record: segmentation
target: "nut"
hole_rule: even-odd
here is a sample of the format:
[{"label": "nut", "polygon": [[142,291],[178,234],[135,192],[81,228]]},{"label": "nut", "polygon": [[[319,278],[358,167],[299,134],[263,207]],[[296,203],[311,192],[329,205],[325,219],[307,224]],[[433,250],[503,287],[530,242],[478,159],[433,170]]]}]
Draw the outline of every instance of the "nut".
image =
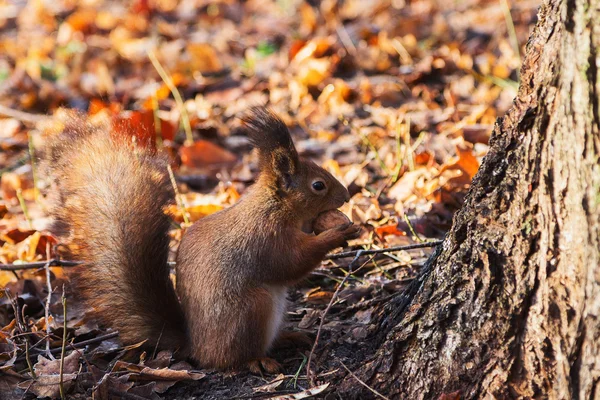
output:
[{"label": "nut", "polygon": [[312,225],[314,233],[318,235],[319,234],[329,229],[334,228],[338,226],[350,224],[351,221],[345,214],[338,210],[330,210],[321,213],[317,216]]}]

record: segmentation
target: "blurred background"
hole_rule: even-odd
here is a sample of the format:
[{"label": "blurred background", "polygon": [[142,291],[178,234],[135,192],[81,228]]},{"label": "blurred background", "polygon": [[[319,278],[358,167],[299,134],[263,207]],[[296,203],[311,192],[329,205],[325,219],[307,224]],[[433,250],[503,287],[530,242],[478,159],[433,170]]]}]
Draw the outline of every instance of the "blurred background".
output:
[{"label": "blurred background", "polygon": [[[138,0],[132,1],[0,0],[0,265],[0,289],[0,317],[0,371],[21,371],[0,392],[12,393],[18,383],[29,395],[59,388],[28,387],[24,352],[29,344],[33,355],[40,354],[39,347],[60,348],[63,331],[61,289],[66,280],[63,268],[16,267],[20,264],[55,258],[56,240],[46,232],[45,178],[37,162],[48,136],[61,131],[68,116],[76,112],[85,115],[90,123],[169,154],[180,195],[178,204],[169,210],[173,215],[172,246],[174,254],[184,229],[194,221],[234,203],[254,180],[258,167],[239,119],[250,106],[267,105],[282,117],[291,130],[300,154],[316,161],[349,187],[353,199],[341,209],[363,228],[362,237],[350,243],[353,248],[379,248],[441,238],[448,229],[485,154],[495,121],[509,109],[518,89],[519,71],[528,36],[534,27],[539,1],[489,0],[288,0],[210,1]],[[362,349],[374,305],[398,292],[416,275],[432,250],[400,252],[369,260],[339,293],[344,305],[359,311],[350,316],[334,306],[324,327],[328,343],[338,343],[337,353],[351,355]],[[291,291],[288,321],[313,334],[321,311],[332,298],[336,283],[346,276],[347,260],[327,264],[312,273],[309,280]],[[69,340],[103,342],[85,355],[107,374],[139,371],[136,362],[112,369],[118,342],[85,318],[85,312],[69,294]],[[280,358],[288,371],[300,371],[304,361],[295,353]],[[242,394],[266,382],[250,376],[251,383],[237,383]],[[18,304],[27,306],[23,324],[15,326]],[[327,350],[321,356],[322,367],[335,369]],[[155,366],[169,366],[170,356],[158,355]],[[160,386],[162,392],[176,382]],[[87,386],[100,387],[95,379]]]},{"label": "blurred background", "polygon": [[[122,1],[0,0],[0,164],[4,207],[20,214],[18,190],[26,203],[35,199],[34,183],[43,186],[31,171],[30,155],[43,144],[45,133],[60,129],[61,116],[73,108],[89,115],[93,123],[110,124],[115,131],[126,133],[170,151],[191,220],[234,202],[254,176],[255,167],[238,118],[249,106],[266,104],[282,116],[291,129],[301,153],[317,160],[352,189],[353,203],[346,211],[360,222],[371,224],[380,240],[399,224],[402,232],[409,216],[417,233],[436,237],[448,229],[452,213],[460,204],[465,191],[485,152],[495,119],[509,108],[518,86],[520,59],[535,20],[538,1],[476,0],[467,1],[401,0],[248,1],[152,0]],[[29,223],[19,215],[0,221],[0,228],[11,229]],[[45,222],[30,209],[32,227],[41,228]]]}]

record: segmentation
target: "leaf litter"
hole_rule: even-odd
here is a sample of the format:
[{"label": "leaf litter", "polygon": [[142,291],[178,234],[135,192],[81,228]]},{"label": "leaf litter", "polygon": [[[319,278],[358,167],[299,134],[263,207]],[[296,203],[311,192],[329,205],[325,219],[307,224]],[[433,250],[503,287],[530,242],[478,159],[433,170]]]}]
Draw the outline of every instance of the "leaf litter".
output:
[{"label": "leaf litter", "polygon": [[[61,245],[47,231],[45,178],[34,161],[49,134],[63,129],[65,119],[74,111],[86,114],[89,122],[169,154],[179,193],[179,204],[168,211],[175,218],[171,234],[173,255],[188,224],[231,205],[247,190],[257,173],[257,163],[237,117],[252,105],[267,104],[289,125],[300,153],[315,160],[350,188],[352,198],[341,210],[364,230],[362,236],[349,244],[352,249],[376,249],[443,238],[482,160],[496,118],[504,114],[516,93],[520,56],[536,17],[537,1],[511,1],[512,24],[507,24],[503,2],[472,0],[457,3],[428,0],[265,1],[141,0],[126,2],[99,0],[82,2],[33,0],[0,4],[0,265],[13,267],[0,269],[0,398],[60,397],[60,383],[71,398],[223,398],[304,398],[329,394],[346,372],[342,365],[354,370],[369,349],[369,339],[377,327],[377,308],[401,291],[419,271],[432,249],[423,249],[376,255],[356,272],[347,271],[351,258],[326,261],[291,292],[286,329],[300,330],[314,338],[324,309],[330,305],[311,367],[319,383],[313,388],[305,376],[308,350],[285,348],[274,352],[285,373],[277,377],[257,376],[244,372],[198,371],[169,352],[152,353],[140,344],[124,347],[110,330],[95,323],[69,290],[66,268],[55,266],[15,269],[24,264],[59,258]],[[67,327],[62,379],[59,366],[65,317]],[[69,311],[64,317],[61,301],[64,284]],[[343,287],[334,299],[335,287],[350,273]],[[48,276],[53,290],[48,302]],[[522,47],[514,48],[513,34]]]}]

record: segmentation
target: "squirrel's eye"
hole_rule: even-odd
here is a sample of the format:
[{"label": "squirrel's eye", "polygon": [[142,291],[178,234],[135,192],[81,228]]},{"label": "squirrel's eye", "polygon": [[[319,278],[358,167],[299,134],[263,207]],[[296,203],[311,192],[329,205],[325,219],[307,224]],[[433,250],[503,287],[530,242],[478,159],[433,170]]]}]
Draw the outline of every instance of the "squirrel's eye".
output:
[{"label": "squirrel's eye", "polygon": [[325,184],[321,181],[316,181],[312,183],[312,188],[317,191],[321,191],[325,189]]}]

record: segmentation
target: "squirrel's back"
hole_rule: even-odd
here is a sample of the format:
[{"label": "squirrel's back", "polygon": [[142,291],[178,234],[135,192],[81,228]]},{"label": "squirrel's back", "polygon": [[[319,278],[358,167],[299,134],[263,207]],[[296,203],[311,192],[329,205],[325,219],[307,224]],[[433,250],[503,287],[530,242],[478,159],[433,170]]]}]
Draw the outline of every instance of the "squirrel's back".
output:
[{"label": "squirrel's back", "polygon": [[67,240],[73,257],[85,263],[72,273],[77,293],[106,325],[118,330],[123,343],[133,343],[149,339],[148,345],[173,349],[182,348],[185,342],[185,321],[176,295],[169,277],[168,259],[170,218],[164,213],[164,208],[173,201],[173,190],[169,182],[166,159],[159,157],[150,150],[134,146],[128,137],[118,137],[105,130],[93,128],[84,124],[69,128],[50,141],[45,159],[48,174],[53,178],[51,191],[56,198],[50,212],[55,219],[53,231]]}]

